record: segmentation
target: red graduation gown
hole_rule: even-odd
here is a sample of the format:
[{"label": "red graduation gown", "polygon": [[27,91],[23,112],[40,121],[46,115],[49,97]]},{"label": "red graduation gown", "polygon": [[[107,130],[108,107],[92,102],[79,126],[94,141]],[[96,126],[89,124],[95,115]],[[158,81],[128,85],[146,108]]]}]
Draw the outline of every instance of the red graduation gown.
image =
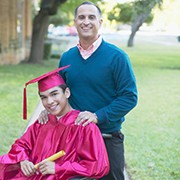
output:
[{"label": "red graduation gown", "polygon": [[[40,179],[53,180],[57,179],[63,180],[67,180],[71,177],[80,176],[99,178],[107,174],[109,170],[109,165],[108,158],[106,150],[103,139],[99,130],[97,126],[93,123],[91,123],[85,127],[76,125],[75,126],[74,122],[79,112],[76,110],[72,110],[65,115],[57,122],[56,117],[50,114],[48,123],[43,125],[39,124],[37,121],[32,125],[28,129],[23,136],[16,140],[8,154],[0,156],[0,180],[16,179],[21,180],[26,180],[24,179],[33,180],[42,180]],[[60,150],[64,150],[66,152],[65,156],[60,158],[55,161],[55,175],[48,175],[44,176],[40,175],[34,175],[30,177],[24,176],[20,169],[19,161],[28,160],[35,164],[54,154]]]}]

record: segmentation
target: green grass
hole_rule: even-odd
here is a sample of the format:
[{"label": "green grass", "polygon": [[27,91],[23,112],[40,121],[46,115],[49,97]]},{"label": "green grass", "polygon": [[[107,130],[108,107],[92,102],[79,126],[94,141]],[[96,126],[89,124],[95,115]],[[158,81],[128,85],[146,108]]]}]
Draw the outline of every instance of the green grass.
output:
[{"label": "green grass", "polygon": [[[53,61],[49,62],[45,61],[44,65],[27,64],[11,65],[0,66],[0,105],[1,109],[0,118],[0,154],[7,152],[9,149],[11,144],[14,142],[15,138],[19,137],[22,133],[27,125],[27,121],[22,120],[22,110],[23,94],[23,90],[25,82],[40,75],[56,68],[58,63],[58,59],[57,61]],[[27,89],[28,111],[28,117],[30,117],[34,110],[38,102],[39,98],[37,92],[37,84],[29,85]]]},{"label": "green grass", "polygon": [[[133,48],[122,47],[129,55],[131,59],[136,76],[138,88],[139,98],[138,105],[126,118],[122,130],[125,135],[125,155],[128,172],[133,180],[176,180],[180,179],[180,95],[180,86],[179,82],[180,72],[180,54],[179,47],[151,44],[143,44],[140,42]],[[46,61],[44,65],[33,65],[23,64],[11,66],[10,65],[0,66],[0,100],[1,98],[0,105],[1,109],[0,118],[0,155],[8,151],[15,138],[19,137],[27,124],[27,121],[22,121],[22,100],[23,84],[27,81],[41,74],[56,68],[59,60],[54,60],[49,62]],[[32,113],[38,101],[37,89],[35,85],[29,85],[28,90],[28,116]]]},{"label": "green grass", "polygon": [[171,180],[180,179],[180,105],[180,85],[179,81],[180,75],[180,50],[176,47],[159,46],[155,45],[138,45],[132,49],[126,49],[132,60],[137,80],[139,96],[139,101],[137,106],[126,118],[126,120],[123,126],[123,131],[125,134],[125,152],[128,171],[133,179],[148,180]]}]

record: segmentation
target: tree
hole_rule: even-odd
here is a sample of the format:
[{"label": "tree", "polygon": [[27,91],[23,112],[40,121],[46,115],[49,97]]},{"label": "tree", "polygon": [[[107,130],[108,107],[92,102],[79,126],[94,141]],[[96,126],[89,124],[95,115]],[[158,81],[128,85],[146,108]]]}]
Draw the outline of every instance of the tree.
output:
[{"label": "tree", "polygon": [[147,19],[151,13],[152,10],[158,3],[159,7],[162,3],[162,0],[142,0],[140,1],[136,1],[134,4],[134,8],[135,12],[133,14],[135,15],[133,20],[131,28],[131,32],[130,36],[128,40],[128,47],[132,47],[134,44],[134,38],[136,33],[142,25]]},{"label": "tree", "polygon": [[[60,12],[62,17],[62,13],[65,17],[63,17],[63,21],[67,24],[67,21],[69,25],[72,25],[73,24],[74,16],[74,11],[76,7],[80,4],[86,0],[67,0],[66,3],[62,4],[59,9],[59,13],[60,15]],[[89,0],[92,2],[96,4],[100,3],[103,0]],[[54,17],[53,15],[52,20],[51,22],[55,22],[55,16]],[[57,22],[59,21],[56,21],[56,23]],[[58,25],[57,23],[55,24]]]},{"label": "tree", "polygon": [[58,7],[66,1],[67,0],[42,0],[41,2],[40,9],[38,13],[35,17],[33,23],[33,30],[32,34],[31,47],[30,56],[28,62],[31,63],[42,63],[43,57],[44,43],[45,35],[46,35],[49,23],[49,16],[56,14],[57,12]]},{"label": "tree", "polygon": [[[44,44],[45,37],[47,33],[49,22],[53,23],[56,25],[64,23],[69,23],[68,18],[73,17],[74,8],[78,5],[84,1],[80,0],[75,0],[77,1],[71,0],[41,0],[40,9],[38,13],[35,17],[33,23],[33,28],[31,44],[30,56],[28,62],[31,63],[42,63],[43,58]],[[93,0],[91,1],[95,3],[99,1],[97,0]],[[51,17],[56,14],[58,15],[50,19],[50,15]],[[59,7],[61,8],[58,14],[57,14]],[[63,16],[67,16],[65,18],[61,17]],[[59,20],[57,16],[58,16],[59,14]],[[67,10],[68,8],[68,12]]]},{"label": "tree", "polygon": [[152,14],[151,13],[153,8],[157,5],[160,7],[163,1],[164,0],[137,0],[130,3],[121,4],[117,4],[113,9],[108,15],[108,19],[111,20],[115,19],[116,21],[125,23],[130,22],[131,24],[131,33],[129,37],[127,45],[128,47],[132,47],[134,44],[134,38],[137,32],[144,22],[151,22],[153,18]]}]

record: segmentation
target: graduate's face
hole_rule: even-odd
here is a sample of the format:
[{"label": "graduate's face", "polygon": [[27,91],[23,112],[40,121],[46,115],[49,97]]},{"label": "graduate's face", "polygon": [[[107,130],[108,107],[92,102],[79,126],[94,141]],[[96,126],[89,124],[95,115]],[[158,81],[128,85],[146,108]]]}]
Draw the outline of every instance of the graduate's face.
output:
[{"label": "graduate's face", "polygon": [[56,86],[43,92],[39,92],[40,97],[42,101],[42,103],[46,110],[52,114],[57,116],[61,116],[65,114],[70,111],[70,106],[68,102],[68,99],[70,95],[70,91],[67,87],[64,93],[63,91],[60,87]]},{"label": "graduate's face", "polygon": [[98,32],[100,28],[102,23],[102,19],[99,13],[97,8],[93,5],[82,5],[78,8],[77,13],[77,14],[74,20],[74,23],[78,33],[80,41],[83,40],[96,40],[98,37]]}]

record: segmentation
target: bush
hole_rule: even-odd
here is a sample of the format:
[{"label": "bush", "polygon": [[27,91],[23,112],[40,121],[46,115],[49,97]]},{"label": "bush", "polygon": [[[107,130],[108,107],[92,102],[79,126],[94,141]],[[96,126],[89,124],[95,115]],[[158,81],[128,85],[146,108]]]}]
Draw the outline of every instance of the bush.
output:
[{"label": "bush", "polygon": [[43,59],[48,60],[50,59],[51,51],[52,44],[49,42],[45,42],[44,46],[44,50]]},{"label": "bush", "polygon": [[178,41],[179,43],[180,41],[180,36],[177,37]]},{"label": "bush", "polygon": [[60,59],[61,57],[61,55],[59,54],[51,54],[51,56],[50,57],[54,59]]}]

